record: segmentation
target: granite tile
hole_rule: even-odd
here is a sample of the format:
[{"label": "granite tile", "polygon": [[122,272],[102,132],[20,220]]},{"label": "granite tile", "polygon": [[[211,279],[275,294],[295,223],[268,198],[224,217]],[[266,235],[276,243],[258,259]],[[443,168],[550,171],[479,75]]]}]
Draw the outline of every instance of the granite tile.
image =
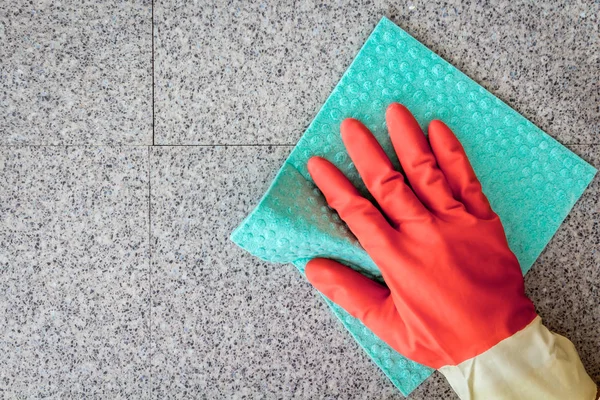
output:
[{"label": "granite tile", "polygon": [[349,1],[330,3],[306,1],[192,3],[181,0],[164,0],[155,6],[156,143],[168,144],[294,144],[317,112],[380,18],[385,15],[563,143],[599,143],[596,132],[600,129],[597,55],[600,49],[598,38],[600,3],[581,0],[566,3],[557,1],[539,2],[529,0],[485,2],[437,1]]},{"label": "granite tile", "polygon": [[599,28],[600,3],[581,0],[566,2],[556,1],[510,0],[471,2],[437,0],[430,2],[409,2],[407,6],[391,6],[388,11],[397,23],[419,40],[497,96],[549,134],[565,144],[599,144],[597,132],[600,128],[600,117],[597,106],[600,96],[597,77],[600,72],[597,56],[600,49]]},{"label": "granite tile", "polygon": [[321,298],[291,265],[267,264],[237,248],[228,238],[232,230],[256,204],[291,149],[287,147],[164,147],[151,149],[152,208],[152,386],[154,399],[183,398],[201,394],[206,398],[370,398],[375,394],[380,398],[401,398],[400,394],[363,352],[330,312]]},{"label": "granite tile", "polygon": [[381,16],[381,6],[357,7],[349,5],[286,1],[268,2],[191,3],[171,0],[156,4],[155,13],[156,128],[155,138],[158,144],[291,144],[295,143],[331,90]]},{"label": "granite tile", "polygon": [[106,147],[13,146],[0,148],[0,283],[0,398],[147,398],[149,377],[149,299],[148,150],[143,147],[112,148]]},{"label": "granite tile", "polygon": [[0,144],[84,145],[99,144],[152,144],[152,13],[150,0],[109,2],[65,0],[60,2],[46,1],[28,2],[20,0],[0,2],[0,105]]},{"label": "granite tile", "polygon": [[[153,337],[152,376],[153,398],[179,398],[201,393],[208,398],[374,398],[403,398],[349,336],[321,299],[292,266],[268,264],[250,256],[233,245],[228,239],[229,233],[255,205],[291,148],[287,147],[216,147],[169,147],[153,148],[151,153],[153,265],[152,333]],[[573,339],[589,372],[598,381],[599,360],[595,350],[599,346],[597,331],[599,312],[598,270],[600,234],[598,230],[600,180],[597,176],[526,279],[527,289],[548,327]],[[436,373],[410,395],[411,399],[458,399],[441,374]],[[600,160],[600,146],[581,146],[572,146],[582,157],[598,167]]]},{"label": "granite tile", "polygon": [[[525,279],[527,293],[533,301],[546,326],[552,330],[563,335],[573,341],[582,359],[584,366],[595,382],[600,382],[600,355],[598,351],[600,347],[600,308],[600,174],[597,174],[585,193],[565,220],[556,234]],[[590,146],[569,146],[574,151],[600,170],[600,145]]]}]

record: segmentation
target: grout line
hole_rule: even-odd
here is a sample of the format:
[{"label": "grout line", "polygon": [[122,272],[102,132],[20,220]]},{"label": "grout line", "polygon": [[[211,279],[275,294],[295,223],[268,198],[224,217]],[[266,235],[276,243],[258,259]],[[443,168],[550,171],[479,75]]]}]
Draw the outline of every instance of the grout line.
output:
[{"label": "grout line", "polygon": [[[152,251],[153,247],[152,238],[152,215],[151,166],[151,155],[152,151],[150,146],[148,146],[148,234],[149,246],[148,250],[149,260],[148,283],[149,289],[149,351],[150,353],[148,358],[149,362],[148,399],[152,398],[153,387],[152,385],[153,373],[152,369],[153,365],[153,357],[154,351],[152,333],[152,311],[153,291],[152,282],[153,264]],[[154,20],[155,0],[151,1],[151,59],[152,81],[152,147],[155,143],[155,53],[154,34],[155,24]]]},{"label": "grout line", "polygon": [[163,144],[155,145],[155,147],[214,147],[218,146],[225,147],[288,147],[295,146],[297,144],[265,144],[259,143],[261,144],[197,144],[193,145],[179,144]]},{"label": "grout line", "polygon": [[[5,147],[59,147],[108,147],[112,148],[125,147],[149,147],[147,146],[156,147],[215,147],[219,146],[224,147],[291,147],[297,144],[265,144],[261,143],[257,144],[217,144],[196,144],[192,145],[182,144],[154,144],[150,145],[144,144],[72,144],[65,145],[47,144],[6,144],[4,145],[0,144],[0,148]],[[600,143],[596,144],[586,144],[589,145],[600,145]]]},{"label": "grout line", "polygon": [[148,232],[149,246],[148,250],[149,262],[148,278],[149,294],[149,325],[148,323],[149,331],[149,351],[150,353],[148,358],[149,362],[149,396],[151,399],[152,387],[152,359],[154,350],[153,346],[152,331],[152,297],[153,293],[152,282],[153,262],[152,253],[153,246],[152,241],[152,210],[151,173],[151,146],[147,146],[148,154],[148,228],[149,226]]},{"label": "grout line", "polygon": [[154,0],[152,0],[152,5],[151,28],[151,59],[152,81],[152,145],[156,144],[155,143],[155,64],[155,57],[154,50],[155,52],[154,43]]}]

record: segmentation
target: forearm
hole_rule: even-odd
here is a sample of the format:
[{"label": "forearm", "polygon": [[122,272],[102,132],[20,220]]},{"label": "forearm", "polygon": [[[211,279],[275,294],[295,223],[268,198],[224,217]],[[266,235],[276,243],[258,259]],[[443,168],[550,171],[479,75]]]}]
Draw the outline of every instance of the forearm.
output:
[{"label": "forearm", "polygon": [[484,353],[463,362],[456,366],[445,366],[439,369],[446,377],[453,388],[462,400],[513,400],[518,399],[539,400],[562,400],[566,399],[579,400],[597,400],[597,387],[586,372],[572,343],[564,337],[549,331],[541,322],[541,318],[538,317],[525,328],[499,343]]}]

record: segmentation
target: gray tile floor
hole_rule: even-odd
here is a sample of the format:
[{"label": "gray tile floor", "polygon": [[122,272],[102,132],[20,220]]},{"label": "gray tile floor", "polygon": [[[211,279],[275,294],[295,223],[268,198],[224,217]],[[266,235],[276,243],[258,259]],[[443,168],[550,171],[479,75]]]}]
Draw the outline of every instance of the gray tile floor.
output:
[{"label": "gray tile floor", "polygon": [[[251,210],[283,161],[381,16],[387,16],[600,169],[598,66],[600,4],[584,1],[564,2],[503,1],[466,6],[456,1],[314,3],[306,0],[255,3],[198,1],[36,2],[0,2],[0,398],[402,398],[398,392],[362,352],[292,266],[269,265],[247,255],[227,240],[229,232]],[[593,379],[600,381],[600,180],[597,176],[526,278],[526,286],[547,325],[572,339]],[[453,399],[455,395],[437,373],[411,395],[413,399]]]}]

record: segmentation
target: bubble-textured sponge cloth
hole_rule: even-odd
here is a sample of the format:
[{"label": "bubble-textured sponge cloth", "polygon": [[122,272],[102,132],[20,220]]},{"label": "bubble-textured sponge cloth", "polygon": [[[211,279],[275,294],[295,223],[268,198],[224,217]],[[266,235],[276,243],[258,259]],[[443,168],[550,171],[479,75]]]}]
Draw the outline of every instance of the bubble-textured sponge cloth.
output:
[{"label": "bubble-textured sponge cloth", "polygon": [[[385,123],[385,109],[391,102],[399,102],[408,107],[422,126],[426,127],[432,119],[441,119],[454,131],[462,143],[493,207],[503,222],[510,246],[519,259],[523,272],[527,272],[596,173],[595,169],[546,134],[504,103],[435,54],[387,19],[383,18],[288,158],[258,206],[232,234],[233,241],[254,255],[268,261],[294,264],[302,273],[308,260],[315,257],[326,257],[336,259],[372,277],[381,277],[378,269],[337,215],[328,208],[324,199],[311,180],[306,167],[309,158],[317,155],[327,158],[336,165],[366,194],[365,189],[341,141],[339,127],[343,119],[350,117],[359,119],[373,132],[395,164],[399,166],[387,134]],[[430,369],[408,360],[390,348],[357,320],[335,305],[326,300],[334,313],[374,361],[406,396],[432,373]]]}]

